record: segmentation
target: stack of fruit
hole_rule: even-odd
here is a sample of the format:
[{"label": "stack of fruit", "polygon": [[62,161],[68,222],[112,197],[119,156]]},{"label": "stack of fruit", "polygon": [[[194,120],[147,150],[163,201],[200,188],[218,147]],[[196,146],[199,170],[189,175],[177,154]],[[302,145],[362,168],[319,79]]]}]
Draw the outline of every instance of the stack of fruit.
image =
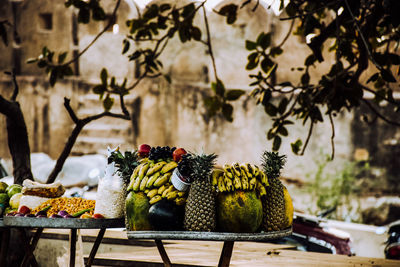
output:
[{"label": "stack of fruit", "polygon": [[[181,209],[176,206],[182,206],[186,203],[187,193],[176,189],[170,180],[174,169],[178,167],[179,162],[186,151],[182,148],[159,147],[154,147],[144,144],[139,147],[138,154],[141,158],[140,163],[133,171],[127,191],[129,192],[126,199],[125,208],[126,225],[129,230],[142,230],[157,229],[165,227],[169,223],[166,223],[167,218],[164,218],[164,224],[159,227],[156,219],[160,212],[167,214],[172,223],[177,217],[182,216]],[[171,226],[175,229],[180,228],[180,226]]]},{"label": "stack of fruit", "polygon": [[8,184],[4,182],[0,182],[0,217],[2,217],[4,213],[5,214],[15,211],[18,209],[20,199],[22,195],[21,190],[22,190],[22,186],[18,184],[15,184],[8,186]]}]

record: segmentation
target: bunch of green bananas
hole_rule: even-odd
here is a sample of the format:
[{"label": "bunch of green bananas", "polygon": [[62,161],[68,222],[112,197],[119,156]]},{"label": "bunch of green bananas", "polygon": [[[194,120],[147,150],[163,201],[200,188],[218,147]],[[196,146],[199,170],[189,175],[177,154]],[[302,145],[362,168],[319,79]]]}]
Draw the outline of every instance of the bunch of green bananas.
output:
[{"label": "bunch of green bananas", "polygon": [[269,186],[268,179],[262,170],[260,170],[258,166],[247,163],[245,164],[235,163],[231,165],[225,164],[222,169],[214,169],[212,175],[212,185],[216,187],[219,192],[232,192],[236,190],[241,190],[246,191],[257,190],[257,193],[261,196],[266,194],[265,187]]},{"label": "bunch of green bananas", "polygon": [[145,193],[150,200],[151,205],[159,201],[163,198],[167,198],[169,200],[173,200],[178,205],[183,205],[186,201],[186,192],[181,192],[175,189],[171,182],[171,178],[173,170],[177,167],[177,163],[174,161],[166,162],[168,161],[162,161],[156,162],[149,160],[143,161],[140,165],[135,168],[130,178],[130,183],[127,189],[128,191],[132,190],[136,192],[140,191]]}]

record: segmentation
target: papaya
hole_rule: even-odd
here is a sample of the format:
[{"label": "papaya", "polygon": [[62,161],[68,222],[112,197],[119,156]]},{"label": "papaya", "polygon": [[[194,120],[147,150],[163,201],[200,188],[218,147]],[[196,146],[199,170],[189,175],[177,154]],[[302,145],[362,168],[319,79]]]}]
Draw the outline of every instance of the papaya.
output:
[{"label": "papaya", "polygon": [[294,210],[292,200],[290,195],[286,187],[284,187],[284,191],[285,209],[285,216],[284,225],[283,229],[287,228],[291,226],[293,222],[293,218]]},{"label": "papaya", "polygon": [[149,200],[146,195],[142,192],[135,192],[131,191],[126,197],[125,206],[125,213],[126,226],[127,230],[133,231],[137,231],[152,230],[151,226],[149,222],[148,217],[150,206]]},{"label": "papaya", "polygon": [[261,225],[263,216],[262,203],[254,190],[250,191],[243,191],[239,190],[237,191],[220,193],[217,197],[216,205],[217,221],[217,226],[219,231],[225,232],[248,233],[253,233],[257,231]]}]

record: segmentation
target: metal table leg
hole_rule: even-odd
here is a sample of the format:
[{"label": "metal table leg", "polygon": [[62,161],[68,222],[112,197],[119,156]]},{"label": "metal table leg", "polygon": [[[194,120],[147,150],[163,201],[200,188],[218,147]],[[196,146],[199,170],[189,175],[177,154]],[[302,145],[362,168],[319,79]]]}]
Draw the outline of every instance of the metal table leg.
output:
[{"label": "metal table leg", "polygon": [[107,228],[101,228],[98,234],[94,244],[90,253],[89,257],[85,266],[89,266],[88,267],[92,265],[96,254],[99,247],[104,236],[106,229]]},{"label": "metal table leg", "polygon": [[75,265],[76,249],[77,233],[77,229],[71,229],[70,244],[70,267],[74,267]]},{"label": "metal table leg", "polygon": [[170,267],[172,266],[169,258],[167,254],[163,245],[162,240],[158,239],[155,239],[155,242],[157,246],[158,250],[163,261],[165,267]]},{"label": "metal table leg", "polygon": [[224,241],[224,243],[220,258],[219,262],[218,267],[227,267],[229,266],[232,254],[233,247],[234,245],[234,241]]},{"label": "metal table leg", "polygon": [[26,235],[26,229],[24,228],[20,228],[21,234],[22,234],[23,242],[25,245],[26,254],[21,264],[21,267],[25,267],[29,265],[30,264],[33,266],[38,266],[38,264],[33,254],[41,235],[43,231],[43,228],[38,228],[35,233],[32,239],[30,241]]},{"label": "metal table leg", "polygon": [[1,230],[1,236],[0,255],[0,266],[6,266],[8,250],[10,238],[10,230],[9,228],[5,228]]}]

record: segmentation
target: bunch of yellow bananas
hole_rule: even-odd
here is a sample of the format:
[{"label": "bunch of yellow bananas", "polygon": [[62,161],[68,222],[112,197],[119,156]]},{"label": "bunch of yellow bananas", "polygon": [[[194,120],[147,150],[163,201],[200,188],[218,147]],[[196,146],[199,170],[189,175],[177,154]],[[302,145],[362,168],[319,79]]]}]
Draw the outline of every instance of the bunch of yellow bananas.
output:
[{"label": "bunch of yellow bananas", "polygon": [[183,205],[186,201],[186,192],[181,192],[174,188],[174,187],[171,183],[171,178],[173,170],[177,167],[177,163],[174,161],[162,161],[156,162],[149,160],[143,162],[138,166],[134,170],[130,178],[130,183],[128,187],[128,191],[132,190],[136,192],[140,191],[145,193],[150,200],[150,205],[154,204],[164,198],[175,201],[176,205]]},{"label": "bunch of yellow bananas", "polygon": [[212,175],[212,185],[216,187],[219,192],[232,192],[236,190],[241,190],[246,191],[257,190],[257,193],[261,196],[266,194],[265,187],[269,186],[268,179],[262,170],[260,170],[258,166],[247,163],[245,164],[235,163],[231,165],[225,164],[222,169],[214,169]]}]

